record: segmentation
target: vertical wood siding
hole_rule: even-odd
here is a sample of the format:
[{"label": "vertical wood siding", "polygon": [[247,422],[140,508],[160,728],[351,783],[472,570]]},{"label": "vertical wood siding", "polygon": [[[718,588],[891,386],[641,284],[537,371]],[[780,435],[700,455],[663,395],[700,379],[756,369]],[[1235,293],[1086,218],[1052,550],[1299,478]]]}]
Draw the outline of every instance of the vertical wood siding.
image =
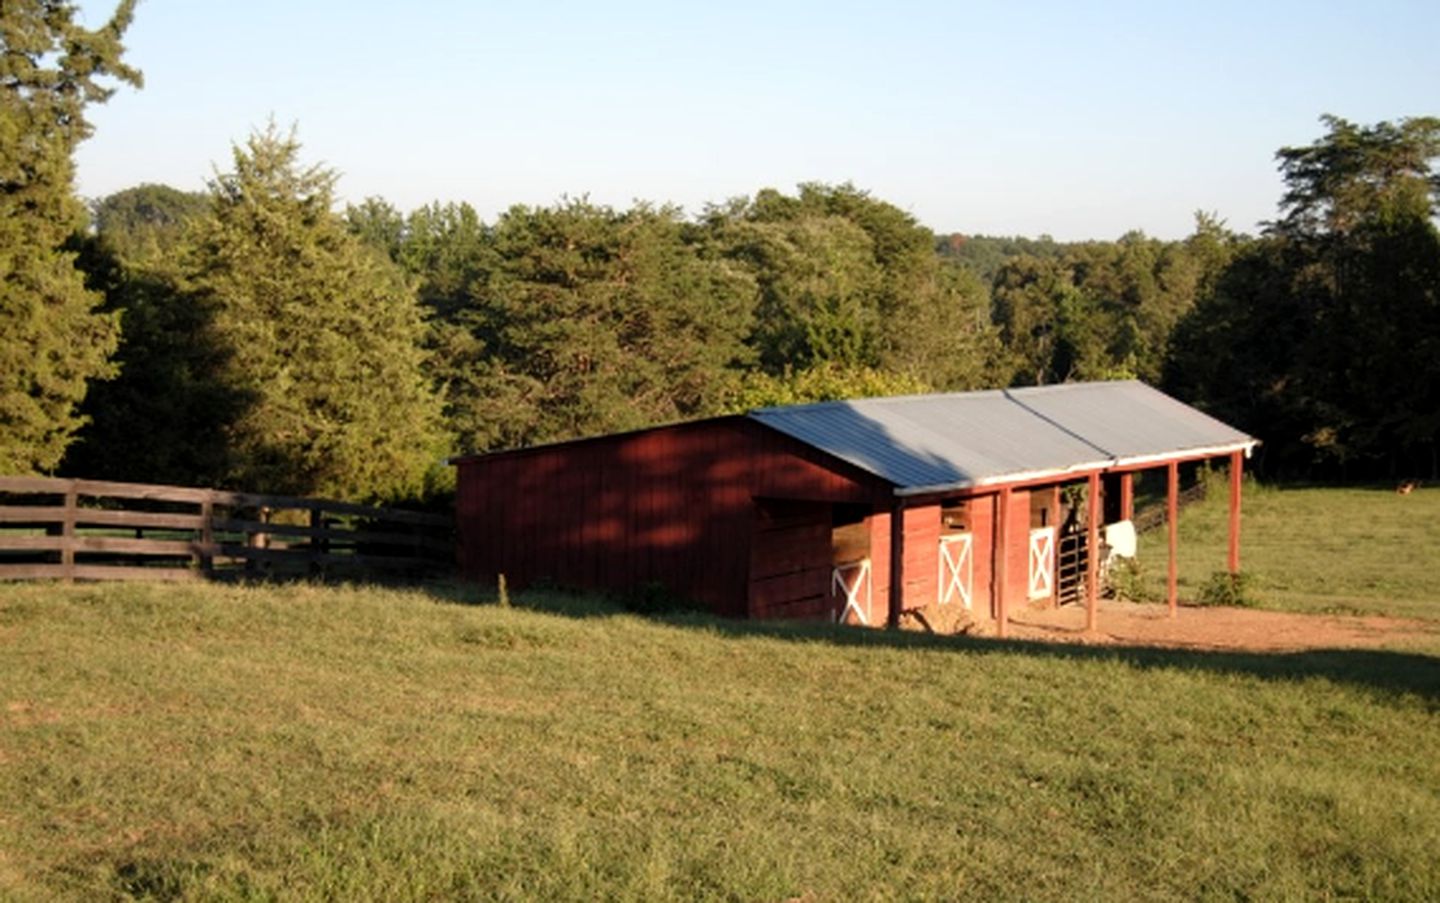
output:
[{"label": "vertical wood siding", "polygon": [[972,556],[973,569],[972,610],[977,617],[996,618],[993,558],[997,540],[997,523],[996,514],[998,495],[992,494],[973,497],[970,501],[970,525],[973,537]]},{"label": "vertical wood siding", "polygon": [[937,602],[939,563],[939,540],[941,532],[940,504],[904,509],[904,568],[905,582],[902,595],[902,610],[909,611],[925,608]]},{"label": "vertical wood siding", "polygon": [[[826,503],[813,509],[809,553],[829,574],[829,503],[874,504],[886,495],[885,484],[791,439],[742,418],[725,418],[459,461],[457,524],[462,572],[470,579],[493,581],[502,572],[516,589],[546,581],[565,586],[626,592],[653,583],[702,603],[717,613],[740,617],[750,613],[751,549],[756,526],[757,497]],[[813,599],[814,574],[793,580],[805,591],[789,600]],[[766,606],[778,600],[773,594],[760,600]]]},{"label": "vertical wood siding", "polygon": [[[886,623],[890,610],[892,493],[887,483],[744,417],[731,417],[459,461],[457,517],[462,572],[470,579],[493,581],[502,572],[517,589],[545,580],[563,586],[624,592],[655,583],[724,615],[736,617],[826,617],[836,610],[830,586],[834,505],[860,505],[870,512],[856,532],[868,536],[873,623]],[[998,494],[993,488],[968,496],[967,526],[972,534],[972,613],[979,618],[996,617],[1002,591],[1012,613],[1028,603],[1028,529],[1045,504],[1047,525],[1059,521],[1058,486],[1017,487],[1010,492],[1010,545],[1000,548]],[[935,604],[938,590],[938,545],[942,529],[940,499],[927,499],[904,511],[903,608],[914,611]],[[1006,586],[996,586],[997,561],[1003,554]]]},{"label": "vertical wood siding", "polygon": [[888,623],[890,611],[891,553],[890,532],[892,515],[888,508],[882,508],[865,519],[870,532],[870,551],[873,599],[876,624]]},{"label": "vertical wood siding", "polygon": [[1002,550],[1006,557],[1005,572],[1005,585],[1002,589],[1011,614],[1020,611],[1028,604],[1029,556],[1029,528],[1031,511],[1030,490],[1017,489],[1012,492],[1009,512],[1011,531],[1008,549]]}]

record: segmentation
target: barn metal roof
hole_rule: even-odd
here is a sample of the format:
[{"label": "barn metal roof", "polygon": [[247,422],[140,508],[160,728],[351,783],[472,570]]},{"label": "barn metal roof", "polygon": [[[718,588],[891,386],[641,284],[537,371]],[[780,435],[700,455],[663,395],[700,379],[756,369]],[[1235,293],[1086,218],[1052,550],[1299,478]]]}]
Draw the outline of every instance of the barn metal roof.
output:
[{"label": "barn metal roof", "polygon": [[750,418],[889,481],[902,496],[966,488],[1189,457],[1249,451],[1258,441],[1139,381],[1071,383],[1031,388],[829,402],[754,410]]}]

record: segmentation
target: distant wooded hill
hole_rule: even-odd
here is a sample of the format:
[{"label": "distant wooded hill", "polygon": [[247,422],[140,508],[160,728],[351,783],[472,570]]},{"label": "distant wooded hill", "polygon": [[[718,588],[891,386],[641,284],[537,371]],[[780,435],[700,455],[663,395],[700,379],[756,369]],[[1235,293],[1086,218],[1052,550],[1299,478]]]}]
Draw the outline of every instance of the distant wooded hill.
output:
[{"label": "distant wooded hill", "polygon": [[953,233],[937,236],[936,249],[940,255],[962,263],[990,283],[1002,267],[1013,258],[1025,256],[1041,259],[1056,259],[1062,257],[1075,243],[1058,242],[1048,236],[1032,239],[1019,236],[1006,237]]}]

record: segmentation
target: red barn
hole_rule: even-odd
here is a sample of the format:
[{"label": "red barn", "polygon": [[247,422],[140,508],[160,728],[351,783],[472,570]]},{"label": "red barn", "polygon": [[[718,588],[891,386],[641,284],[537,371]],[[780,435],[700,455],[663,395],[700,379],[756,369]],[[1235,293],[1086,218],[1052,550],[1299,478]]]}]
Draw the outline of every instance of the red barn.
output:
[{"label": "red barn", "polygon": [[623,591],[656,584],[729,617],[824,618],[871,625],[896,624],[903,612],[924,611],[927,617],[997,619],[1003,634],[1007,612],[1026,602],[1086,599],[1094,612],[1096,572],[1087,549],[1100,549],[1102,522],[1129,520],[1132,473],[1155,467],[1169,471],[1171,504],[1171,599],[1174,603],[1174,504],[1177,464],[1226,457],[1231,467],[1231,568],[1237,569],[1240,462],[1257,441],[1137,381],[833,402],[784,407],[531,448],[457,458],[461,573],[492,582],[502,573],[515,588],[543,580],[566,586]]}]

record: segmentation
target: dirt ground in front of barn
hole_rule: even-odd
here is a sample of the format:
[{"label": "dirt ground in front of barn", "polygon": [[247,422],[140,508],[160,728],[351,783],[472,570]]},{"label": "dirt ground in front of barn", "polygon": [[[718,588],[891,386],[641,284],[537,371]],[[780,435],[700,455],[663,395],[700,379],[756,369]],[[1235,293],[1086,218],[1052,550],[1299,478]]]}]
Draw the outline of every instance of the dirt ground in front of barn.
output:
[{"label": "dirt ground in front of barn", "polygon": [[[1440,623],[1417,619],[1370,616],[1306,614],[1243,608],[1181,606],[1173,619],[1165,605],[1102,600],[1099,606],[1096,632],[1085,633],[1085,609],[1081,604],[1049,609],[1023,609],[1012,614],[1009,635],[1013,639],[1105,645],[1149,646],[1167,648],[1271,652],[1313,649],[1400,647],[1440,644]],[[970,635],[994,635],[994,624],[973,624]]]}]

